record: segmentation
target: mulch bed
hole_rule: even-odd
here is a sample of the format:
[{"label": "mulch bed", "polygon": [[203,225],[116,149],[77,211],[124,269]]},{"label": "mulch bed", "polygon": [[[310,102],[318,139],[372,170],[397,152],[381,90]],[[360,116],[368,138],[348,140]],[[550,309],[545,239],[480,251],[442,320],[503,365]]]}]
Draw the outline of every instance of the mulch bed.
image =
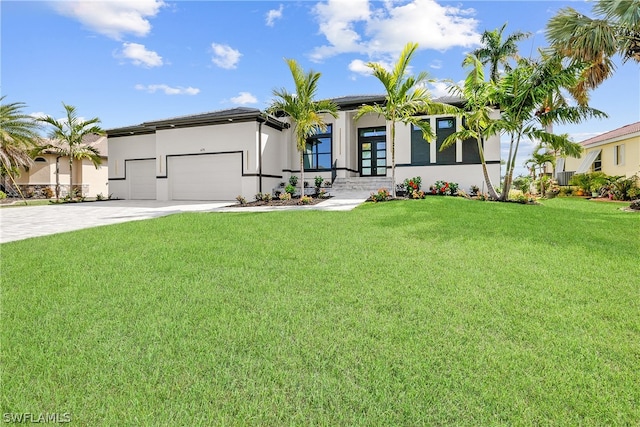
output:
[{"label": "mulch bed", "polygon": [[287,200],[273,199],[269,202],[265,201],[254,201],[248,202],[244,204],[238,204],[230,206],[231,207],[243,208],[246,207],[276,206],[306,206],[315,205],[320,203],[331,198],[331,196],[327,197],[321,198],[312,197],[309,203],[303,204],[299,198],[294,198]]}]

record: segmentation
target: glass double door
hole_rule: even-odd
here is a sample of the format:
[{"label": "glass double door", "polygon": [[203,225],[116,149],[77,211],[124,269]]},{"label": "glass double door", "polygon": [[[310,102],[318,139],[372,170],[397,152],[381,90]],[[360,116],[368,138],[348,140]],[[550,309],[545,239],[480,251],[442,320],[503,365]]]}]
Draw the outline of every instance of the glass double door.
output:
[{"label": "glass double door", "polygon": [[387,162],[386,127],[378,127],[376,128],[367,128],[359,129],[359,152],[360,176],[386,176]]}]

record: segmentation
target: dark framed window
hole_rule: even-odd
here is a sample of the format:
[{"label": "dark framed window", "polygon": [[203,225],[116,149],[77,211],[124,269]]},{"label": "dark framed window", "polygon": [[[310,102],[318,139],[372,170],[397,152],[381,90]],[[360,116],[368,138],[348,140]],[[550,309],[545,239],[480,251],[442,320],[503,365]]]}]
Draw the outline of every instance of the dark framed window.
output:
[{"label": "dark framed window", "polygon": [[305,171],[309,171],[330,170],[332,163],[332,125],[328,124],[325,132],[321,132],[319,131],[307,140],[304,156],[304,165]]},{"label": "dark framed window", "polygon": [[436,163],[440,165],[450,165],[456,163],[456,145],[454,144],[440,152],[440,150],[446,138],[456,132],[456,121],[454,117],[449,117],[447,118],[436,118],[436,147],[437,151],[436,156]]},{"label": "dark framed window", "polygon": [[41,157],[37,157],[33,160],[36,162],[40,162],[45,163],[48,161],[45,158]]},{"label": "dark framed window", "polygon": [[411,138],[411,165],[428,165],[430,162],[430,143],[426,141],[423,137],[422,131],[417,125],[412,125]]},{"label": "dark framed window", "polygon": [[598,172],[602,170],[602,164],[601,153],[599,153],[593,164],[593,170],[594,172]]}]

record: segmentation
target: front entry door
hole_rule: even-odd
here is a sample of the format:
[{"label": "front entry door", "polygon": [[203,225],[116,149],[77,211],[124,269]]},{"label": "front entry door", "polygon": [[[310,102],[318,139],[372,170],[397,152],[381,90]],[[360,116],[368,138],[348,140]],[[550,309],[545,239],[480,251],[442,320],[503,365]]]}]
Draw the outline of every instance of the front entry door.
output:
[{"label": "front entry door", "polygon": [[387,154],[386,131],[386,127],[378,127],[374,128],[365,128],[359,129],[359,150],[360,176],[386,176],[387,163],[386,158]]}]

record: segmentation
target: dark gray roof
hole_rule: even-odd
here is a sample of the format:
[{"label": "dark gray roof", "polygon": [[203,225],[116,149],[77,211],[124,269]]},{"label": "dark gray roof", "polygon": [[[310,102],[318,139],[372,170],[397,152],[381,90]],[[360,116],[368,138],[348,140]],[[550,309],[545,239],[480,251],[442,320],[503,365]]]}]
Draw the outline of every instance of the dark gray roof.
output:
[{"label": "dark gray roof", "polygon": [[145,122],[139,125],[116,128],[107,130],[108,136],[124,136],[133,134],[152,133],[157,130],[173,128],[188,127],[207,125],[222,124],[232,122],[239,122],[256,121],[265,123],[269,126],[281,130],[287,127],[287,124],[281,122],[273,117],[264,115],[260,109],[241,107],[236,108],[220,110],[197,114],[180,116],[164,119]]},{"label": "dark gray roof", "polygon": [[[386,103],[386,96],[382,94],[378,94],[376,95],[359,95],[338,97],[329,99],[329,100],[334,102],[342,110],[356,109],[363,105],[382,104]],[[445,96],[433,99],[433,101],[457,106],[461,106],[465,103],[462,98],[451,96]]]}]

